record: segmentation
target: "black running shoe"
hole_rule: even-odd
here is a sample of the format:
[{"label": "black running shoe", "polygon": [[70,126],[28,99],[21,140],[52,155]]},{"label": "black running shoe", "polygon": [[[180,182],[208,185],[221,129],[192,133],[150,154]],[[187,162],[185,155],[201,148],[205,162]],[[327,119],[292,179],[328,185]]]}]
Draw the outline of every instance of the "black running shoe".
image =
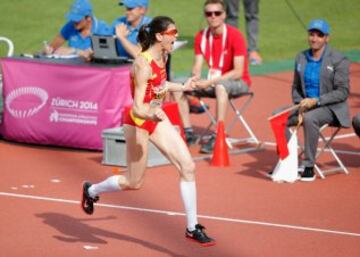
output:
[{"label": "black running shoe", "polygon": [[205,232],[203,230],[206,228],[200,224],[198,224],[195,226],[195,230],[191,231],[190,232],[187,228],[186,230],[185,237],[189,239],[201,244],[201,246],[206,247],[212,246],[216,244],[215,240],[207,236]]},{"label": "black running shoe", "polygon": [[310,182],[314,181],[316,178],[316,176],[314,172],[313,167],[305,167],[304,171],[301,175],[300,179],[301,181]]},{"label": "black running shoe", "polygon": [[89,215],[93,214],[94,210],[94,203],[98,201],[99,200],[99,196],[97,196],[94,198],[93,198],[89,195],[88,190],[91,186],[92,184],[89,182],[85,182],[83,183],[82,192],[82,196],[81,207],[84,212]]}]

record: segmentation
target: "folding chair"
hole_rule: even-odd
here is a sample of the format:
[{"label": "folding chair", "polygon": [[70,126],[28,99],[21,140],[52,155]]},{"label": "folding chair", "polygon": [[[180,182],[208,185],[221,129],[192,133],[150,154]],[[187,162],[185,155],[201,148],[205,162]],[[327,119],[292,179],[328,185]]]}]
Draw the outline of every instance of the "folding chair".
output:
[{"label": "folding chair", "polygon": [[[320,137],[319,142],[323,142],[320,148],[318,147],[317,153],[315,157],[315,160],[317,160],[321,154],[327,150],[328,151],[329,151],[335,160],[337,164],[337,167],[328,169],[325,170],[320,168],[319,165],[315,164],[314,166],[315,170],[322,179],[325,179],[325,175],[332,173],[334,173],[338,171],[343,172],[347,175],[350,174],[348,170],[340,159],[331,145],[336,136],[341,129],[346,127],[341,127],[340,125],[334,124],[324,124],[320,129]],[[324,132],[327,128],[329,128],[334,129],[334,130],[329,137],[325,137]],[[301,150],[299,156],[302,156],[304,152],[304,148],[301,144],[299,146]]]},{"label": "folding chair", "polygon": [[[7,57],[9,57],[13,55],[14,51],[14,46],[11,40],[5,37],[1,37],[0,35],[0,43],[5,42],[7,45],[8,49],[7,53]],[[0,69],[0,122],[1,124],[3,108],[2,89],[3,85],[2,80],[2,74]]]},{"label": "folding chair", "polygon": [[[8,57],[12,56],[14,52],[14,47],[13,42],[9,39],[5,37],[1,37],[0,35],[0,45],[3,41],[4,42],[7,44],[7,55],[6,53],[7,57]],[[0,95],[2,91],[2,74],[0,70]]]},{"label": "folding chair", "polygon": [[14,52],[14,47],[13,42],[9,39],[5,37],[1,37],[0,35],[0,43],[3,42],[5,42],[6,43],[8,47],[7,56],[8,57],[12,56]]},{"label": "folding chair", "polygon": [[[239,142],[254,143],[260,146],[260,142],[246,121],[243,116],[244,111],[248,108],[254,96],[254,92],[244,92],[234,95],[229,95],[229,103],[231,107],[235,114],[230,123],[226,126],[225,130],[227,135],[229,135],[237,120],[238,120],[245,129],[249,136],[245,138],[240,138],[228,137],[227,142],[231,148],[233,144],[241,143]],[[198,96],[194,90],[195,96],[199,97],[199,101],[201,105],[204,109],[206,114],[210,119],[210,123],[207,127],[204,133],[200,136],[200,142],[204,137],[210,130],[212,126],[216,125],[216,121],[212,113],[208,109],[201,97],[204,97],[204,96]],[[245,102],[238,108],[237,108],[235,104],[235,100],[241,98],[247,98]],[[213,96],[205,96],[205,97],[210,98],[216,98]]]}]

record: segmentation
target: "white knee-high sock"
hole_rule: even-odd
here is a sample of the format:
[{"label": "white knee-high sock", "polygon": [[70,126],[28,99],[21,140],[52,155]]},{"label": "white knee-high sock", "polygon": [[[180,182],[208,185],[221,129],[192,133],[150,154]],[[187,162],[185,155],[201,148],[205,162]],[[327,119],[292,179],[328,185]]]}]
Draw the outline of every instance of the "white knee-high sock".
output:
[{"label": "white knee-high sock", "polygon": [[115,175],[109,177],[100,183],[94,184],[88,189],[89,195],[92,197],[94,197],[104,192],[109,192],[120,191],[121,189],[119,183],[119,175]]},{"label": "white knee-high sock", "polygon": [[197,217],[197,205],[196,186],[195,181],[189,181],[191,182],[181,180],[180,183],[180,190],[185,209],[187,218],[187,228],[190,232],[191,231],[195,230],[195,225],[198,224]]}]

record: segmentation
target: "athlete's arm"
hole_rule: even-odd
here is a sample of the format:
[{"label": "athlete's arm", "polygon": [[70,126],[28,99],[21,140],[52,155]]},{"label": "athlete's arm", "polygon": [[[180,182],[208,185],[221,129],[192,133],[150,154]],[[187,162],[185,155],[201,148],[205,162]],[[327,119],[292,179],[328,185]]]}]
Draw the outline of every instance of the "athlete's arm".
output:
[{"label": "athlete's arm", "polygon": [[166,81],[166,90],[174,92],[181,91],[190,91],[194,89],[195,87],[194,81],[196,80],[196,77],[191,77],[183,84]]}]

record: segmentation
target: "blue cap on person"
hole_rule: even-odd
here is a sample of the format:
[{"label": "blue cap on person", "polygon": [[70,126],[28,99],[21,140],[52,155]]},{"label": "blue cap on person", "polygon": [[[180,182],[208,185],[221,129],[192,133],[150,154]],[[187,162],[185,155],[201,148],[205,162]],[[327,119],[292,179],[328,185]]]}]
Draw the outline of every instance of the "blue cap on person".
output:
[{"label": "blue cap on person", "polygon": [[317,30],[321,32],[326,35],[328,35],[330,31],[330,27],[328,23],[325,20],[321,19],[315,19],[311,21],[308,27],[308,31],[315,30]]},{"label": "blue cap on person", "polygon": [[66,15],[66,17],[69,21],[78,22],[82,20],[85,16],[91,16],[92,14],[92,7],[91,3],[87,0],[75,0],[73,4],[70,6],[70,10],[69,11]]},{"label": "blue cap on person", "polygon": [[119,5],[123,5],[128,8],[144,7],[147,8],[148,6],[148,0],[121,0],[119,3]]}]

